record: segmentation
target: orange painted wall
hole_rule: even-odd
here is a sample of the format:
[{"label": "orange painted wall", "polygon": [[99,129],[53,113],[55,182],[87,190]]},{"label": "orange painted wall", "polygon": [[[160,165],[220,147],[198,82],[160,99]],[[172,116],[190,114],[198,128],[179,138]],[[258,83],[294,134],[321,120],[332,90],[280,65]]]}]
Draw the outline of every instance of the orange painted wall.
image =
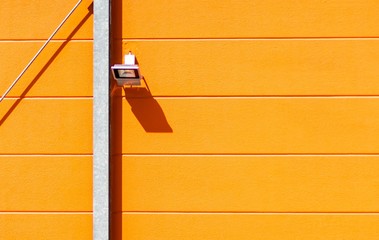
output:
[{"label": "orange painted wall", "polygon": [[[93,43],[92,24],[93,18],[92,1],[84,0],[62,28],[13,89],[0,105],[0,239],[92,239],[92,66],[92,47]],[[76,3],[76,0],[60,1],[40,1],[5,0],[1,2],[0,15],[0,66],[0,90],[1,96]]]},{"label": "orange painted wall", "polygon": [[123,55],[130,51],[135,53],[146,83],[143,87],[123,90],[114,87],[112,101],[112,233],[113,239],[143,240],[160,239],[378,239],[377,226],[379,220],[378,187],[378,143],[377,139],[379,99],[378,70],[379,59],[378,20],[379,3],[373,0],[353,1],[334,0],[246,1],[205,1],[113,0],[113,63],[121,63]]}]

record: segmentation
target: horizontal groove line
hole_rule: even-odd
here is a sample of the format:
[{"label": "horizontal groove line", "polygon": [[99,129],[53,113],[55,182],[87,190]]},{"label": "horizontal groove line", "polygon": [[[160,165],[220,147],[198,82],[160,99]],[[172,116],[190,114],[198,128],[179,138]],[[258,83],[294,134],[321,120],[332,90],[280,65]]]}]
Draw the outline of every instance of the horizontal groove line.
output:
[{"label": "horizontal groove line", "polygon": [[264,41],[291,40],[295,40],[299,41],[303,40],[305,41],[320,40],[328,41],[329,40],[379,40],[379,37],[375,36],[376,37],[245,37],[213,38],[157,38],[117,38],[113,40],[132,41]]},{"label": "horizontal groove line", "polygon": [[7,97],[3,99],[6,100],[19,100],[36,99],[34,100],[49,99],[53,100],[56,99],[91,99],[92,101],[93,97],[94,96],[45,96],[47,97],[39,96],[29,96],[27,97]]},{"label": "horizontal groove line", "polygon": [[[24,42],[31,43],[42,43],[46,42],[46,39],[0,39],[0,43],[26,43]],[[55,43],[54,42],[58,43],[63,42],[93,42],[93,39],[53,39],[49,42],[51,43]]]},{"label": "horizontal groove line", "polygon": [[[319,96],[315,95],[313,96],[309,95],[307,96],[289,95],[285,95],[255,96],[215,96],[162,96],[156,95],[158,96],[151,96],[156,99],[255,99],[286,98],[314,98],[329,99],[333,98],[342,99],[364,98],[375,99],[379,99],[379,95],[365,95],[367,96],[359,95],[342,95],[338,96],[332,95]],[[3,99],[65,99],[69,98],[74,99],[93,99],[93,96],[32,96],[22,97],[10,96]],[[116,96],[114,98],[138,99],[150,99],[151,97],[135,97]]]},{"label": "horizontal groove line", "polygon": [[189,212],[173,211],[169,212],[149,211],[126,211],[122,212],[113,212],[113,214],[115,213],[129,215],[135,214],[136,215],[150,215],[148,214],[154,215],[152,214],[161,215],[176,215],[181,214],[186,215],[184,214],[195,215],[378,215],[379,217],[379,212]]},{"label": "horizontal groove line", "polygon": [[[323,96],[313,95],[302,96],[296,95],[280,95],[260,96],[256,95],[246,96],[232,96],[234,95],[229,96],[225,95],[226,96],[211,96],[213,95],[207,96],[163,96],[155,95],[157,96],[139,97],[135,97],[115,96],[114,98],[138,99],[148,99],[152,98],[165,99],[183,99],[187,98],[194,99],[206,99],[210,98],[211,99],[215,98],[228,99],[228,98],[233,99],[239,99],[262,98],[344,98],[342,99],[351,98],[359,98],[357,99],[365,98],[378,99],[379,95],[341,95],[337,96],[333,95],[321,95]],[[72,98],[74,99],[93,98],[93,96],[27,96],[23,97],[15,96],[8,96],[3,99],[44,99],[49,98],[53,99],[62,98]]]},{"label": "horizontal groove line", "polygon": [[269,95],[265,96],[259,95],[243,95],[239,96],[233,95],[224,95],[218,96],[214,95],[214,96],[210,95],[206,96],[184,96],[186,95],[180,96],[175,95],[169,96],[156,95],[152,96],[131,97],[123,96],[114,96],[114,98],[138,99],[147,99],[151,98],[162,99],[218,99],[216,98],[223,99],[246,99],[261,98],[265,99],[274,98],[330,98],[341,98],[345,99],[350,98],[350,99],[357,98],[359,99],[364,98],[378,99],[379,95],[303,95],[305,96],[299,95]]},{"label": "horizontal groove line", "polygon": [[257,154],[251,153],[171,153],[173,154],[167,153],[161,153],[163,154],[157,153],[124,153],[120,154],[115,154],[112,156],[168,156],[379,156],[379,153],[276,153],[255,153]]},{"label": "horizontal groove line", "polygon": [[9,215],[16,214],[20,215],[25,214],[41,215],[56,214],[66,214],[70,215],[75,214],[82,214],[84,215],[91,214],[92,216],[93,212],[91,211],[0,211],[0,215]]},{"label": "horizontal groove line", "polygon": [[27,156],[34,157],[42,157],[46,156],[47,157],[59,156],[66,157],[64,156],[71,157],[79,156],[86,157],[91,157],[94,155],[90,153],[67,154],[63,153],[50,153],[46,154],[40,153],[15,153],[13,154],[7,153],[5,154],[0,154],[0,157],[8,157],[19,156],[24,157],[22,156],[29,157]]}]

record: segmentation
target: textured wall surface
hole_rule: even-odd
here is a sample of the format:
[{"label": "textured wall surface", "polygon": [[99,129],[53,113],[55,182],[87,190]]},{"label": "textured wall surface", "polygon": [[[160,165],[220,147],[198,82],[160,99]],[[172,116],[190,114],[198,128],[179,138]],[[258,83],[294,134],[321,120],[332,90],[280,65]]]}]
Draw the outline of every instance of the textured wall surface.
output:
[{"label": "textured wall surface", "polygon": [[378,22],[379,3],[373,0],[353,1],[336,0],[242,1],[208,1],[114,0],[113,33],[113,63],[122,63],[122,55],[130,51],[135,53],[146,82],[142,88],[114,89],[112,101],[112,149],[113,239],[143,240],[216,239],[377,239],[379,216],[378,190],[379,146],[377,139],[379,127],[379,91],[377,66],[379,65]]},{"label": "textured wall surface", "polygon": [[[92,239],[92,59],[92,1],[84,0],[41,54],[0,105],[0,239]],[[5,0],[1,2],[0,15],[0,77],[0,93],[3,93],[36,53],[77,2],[73,0],[63,1],[54,0],[50,1],[40,0],[27,1],[17,0]]]}]

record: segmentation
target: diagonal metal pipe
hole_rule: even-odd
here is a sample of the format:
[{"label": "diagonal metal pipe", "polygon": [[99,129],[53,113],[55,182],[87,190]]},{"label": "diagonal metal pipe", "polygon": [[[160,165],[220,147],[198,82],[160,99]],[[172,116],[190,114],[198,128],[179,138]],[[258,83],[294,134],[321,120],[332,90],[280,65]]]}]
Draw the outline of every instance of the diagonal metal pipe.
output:
[{"label": "diagonal metal pipe", "polygon": [[0,103],[4,99],[16,84],[19,80],[24,74],[47,45],[68,19],[80,4],[82,1],[83,0],[79,0],[76,4],[63,20],[50,36],[47,40],[39,50],[29,62],[26,66],[22,71],[12,83],[5,92],[0,99]]}]

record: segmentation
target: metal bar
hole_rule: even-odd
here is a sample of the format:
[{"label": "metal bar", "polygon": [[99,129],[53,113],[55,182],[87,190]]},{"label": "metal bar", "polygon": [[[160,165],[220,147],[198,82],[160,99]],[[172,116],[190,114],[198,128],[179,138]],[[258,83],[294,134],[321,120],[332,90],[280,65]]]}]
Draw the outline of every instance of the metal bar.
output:
[{"label": "metal bar", "polygon": [[82,1],[83,0],[79,0],[75,6],[73,8],[63,20],[51,35],[44,44],[34,56],[22,71],[15,80],[14,80],[10,86],[5,92],[0,99],[0,102],[4,99],[11,90],[23,75],[28,69],[35,60],[44,49],[51,40],[63,25],[67,20],[80,4]]},{"label": "metal bar", "polygon": [[109,86],[110,70],[110,0],[94,0],[94,59],[93,61],[94,71],[93,125],[93,240],[110,240],[110,192],[109,188],[110,182],[109,169],[110,149],[110,111],[109,107],[110,103],[110,91]]}]

